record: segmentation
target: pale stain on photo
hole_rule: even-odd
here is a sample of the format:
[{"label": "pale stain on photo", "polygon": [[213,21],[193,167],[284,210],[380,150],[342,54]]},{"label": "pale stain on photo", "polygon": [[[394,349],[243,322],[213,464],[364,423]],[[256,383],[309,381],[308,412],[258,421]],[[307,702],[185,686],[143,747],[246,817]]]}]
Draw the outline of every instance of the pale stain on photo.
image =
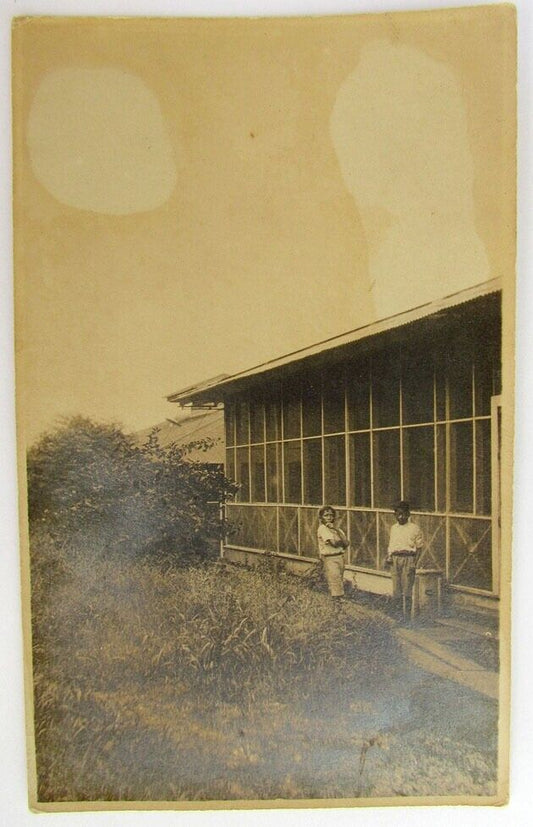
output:
[{"label": "pale stain on photo", "polygon": [[346,185],[356,204],[364,227],[369,259],[368,266],[376,317],[382,318],[412,306],[414,290],[419,304],[490,278],[489,260],[483,241],[477,230],[474,194],[474,161],[468,133],[467,109],[458,74],[443,62],[430,58],[421,49],[377,40],[362,50],[359,62],[343,83],[337,95],[331,118],[331,134]]},{"label": "pale stain on photo", "polygon": [[32,102],[27,128],[27,144],[35,177],[61,203],[77,209],[112,215],[125,215],[157,209],[168,200],[176,184],[177,173],[173,147],[157,98],[140,78],[118,69],[110,68],[69,68],[53,70],[44,77]]}]

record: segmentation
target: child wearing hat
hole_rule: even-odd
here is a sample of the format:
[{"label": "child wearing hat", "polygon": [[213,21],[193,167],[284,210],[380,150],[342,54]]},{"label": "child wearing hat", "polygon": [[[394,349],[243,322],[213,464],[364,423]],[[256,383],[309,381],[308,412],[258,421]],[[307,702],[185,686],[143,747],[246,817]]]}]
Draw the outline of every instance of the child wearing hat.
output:
[{"label": "child wearing hat", "polygon": [[416,567],[423,544],[423,537],[420,527],[410,519],[410,507],[408,502],[400,501],[394,511],[397,522],[391,527],[386,565],[392,566],[392,572],[393,607],[398,614],[402,614],[405,619],[409,618],[411,612],[413,588],[415,579]]}]

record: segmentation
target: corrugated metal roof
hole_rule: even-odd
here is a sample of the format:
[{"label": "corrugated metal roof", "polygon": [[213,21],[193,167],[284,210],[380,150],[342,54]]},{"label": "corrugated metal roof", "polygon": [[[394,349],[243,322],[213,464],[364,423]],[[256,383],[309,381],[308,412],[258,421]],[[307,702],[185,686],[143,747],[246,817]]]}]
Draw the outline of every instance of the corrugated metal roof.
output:
[{"label": "corrugated metal roof", "polygon": [[223,379],[199,386],[195,390],[185,389],[167,397],[168,401],[186,404],[200,398],[205,398],[205,391],[217,389],[216,400],[220,401],[221,395],[234,384],[253,376],[259,375],[331,350],[384,333],[434,315],[471,301],[500,291],[502,286],[500,277],[472,287],[369,324],[285,355],[232,375],[226,375]]},{"label": "corrugated metal roof", "polygon": [[219,384],[230,376],[229,374],[219,374],[216,376],[195,384],[181,389],[166,397],[170,401],[174,401],[172,397],[181,396],[185,394],[194,394],[210,388]]},{"label": "corrugated metal roof", "polygon": [[[222,464],[224,460],[224,420],[223,409],[190,415],[178,421],[168,419],[156,425],[158,444],[163,448],[173,445],[184,446],[195,441],[205,439],[215,439],[214,445],[206,450],[194,449],[187,453],[183,458],[189,461]],[[135,434],[135,441],[140,445],[146,444],[154,428],[147,428]]]}]

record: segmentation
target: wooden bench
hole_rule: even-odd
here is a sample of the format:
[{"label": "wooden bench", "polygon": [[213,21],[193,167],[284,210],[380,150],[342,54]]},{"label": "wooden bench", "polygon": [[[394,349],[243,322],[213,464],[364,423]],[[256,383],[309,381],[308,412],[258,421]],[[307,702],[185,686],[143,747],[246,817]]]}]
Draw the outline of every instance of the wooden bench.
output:
[{"label": "wooden bench", "polygon": [[411,617],[413,618],[418,615],[435,616],[440,614],[442,602],[442,582],[443,572],[439,569],[417,569],[414,583],[411,610]]}]

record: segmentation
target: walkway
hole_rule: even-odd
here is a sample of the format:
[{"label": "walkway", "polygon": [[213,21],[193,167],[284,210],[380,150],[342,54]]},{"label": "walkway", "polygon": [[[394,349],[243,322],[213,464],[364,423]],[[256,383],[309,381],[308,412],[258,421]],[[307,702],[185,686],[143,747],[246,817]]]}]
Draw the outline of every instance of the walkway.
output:
[{"label": "walkway", "polygon": [[396,633],[409,658],[418,666],[439,676],[456,682],[493,699],[498,700],[499,679],[498,666],[498,633],[493,619],[488,617],[473,621],[461,615],[455,617],[439,618],[424,624],[415,622],[407,627],[397,627]]},{"label": "walkway", "polygon": [[[421,616],[406,625],[393,625],[394,630],[407,656],[418,666],[443,678],[451,680],[497,701],[499,693],[499,654],[498,615],[492,612],[450,608],[447,612],[434,618],[425,619]],[[388,598],[358,591],[351,595],[352,600],[387,616]]]}]

